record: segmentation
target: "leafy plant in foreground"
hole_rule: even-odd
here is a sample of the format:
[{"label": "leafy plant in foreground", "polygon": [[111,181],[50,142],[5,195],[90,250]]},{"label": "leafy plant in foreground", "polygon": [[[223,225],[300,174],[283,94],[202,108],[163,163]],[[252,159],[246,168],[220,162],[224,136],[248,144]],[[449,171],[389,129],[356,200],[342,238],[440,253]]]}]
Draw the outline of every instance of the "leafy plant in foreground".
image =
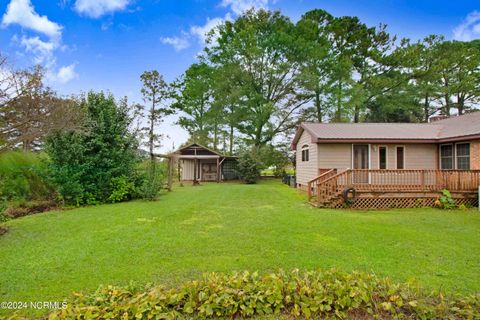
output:
[{"label": "leafy plant in foreground", "polygon": [[176,288],[150,287],[141,292],[131,288],[122,288],[110,286],[100,288],[92,295],[77,294],[75,299],[66,309],[56,311],[49,315],[49,319],[89,319],[93,318],[112,319],[181,319],[204,318],[246,318],[270,315],[277,317],[283,316],[298,318],[343,318],[420,319],[474,319],[480,317],[480,295],[464,296],[445,296],[440,293],[429,293],[409,284],[394,284],[387,278],[379,278],[371,274],[354,272],[348,273],[335,270],[294,272],[281,271],[261,276],[257,273],[241,272],[230,274],[212,273],[204,276],[201,280],[189,281]]}]

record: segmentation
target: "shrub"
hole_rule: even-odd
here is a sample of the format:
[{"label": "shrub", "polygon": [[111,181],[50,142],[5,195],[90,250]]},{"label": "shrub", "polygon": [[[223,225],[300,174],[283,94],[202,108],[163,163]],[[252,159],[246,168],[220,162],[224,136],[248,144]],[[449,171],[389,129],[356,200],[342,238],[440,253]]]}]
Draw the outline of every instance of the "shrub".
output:
[{"label": "shrub", "polygon": [[239,154],[238,161],[237,169],[240,179],[244,182],[248,184],[255,184],[260,176],[260,173],[263,167],[263,163],[262,163],[260,154],[256,148],[252,148],[252,149],[244,151]]},{"label": "shrub", "polygon": [[441,208],[446,209],[455,209],[457,206],[455,201],[452,197],[450,191],[446,189],[443,189],[442,191],[442,195],[439,199],[441,206]]},{"label": "shrub", "polygon": [[68,204],[77,205],[111,201],[110,197],[114,191],[111,187],[117,182],[111,182],[115,178],[125,176],[131,178],[138,160],[137,152],[138,142],[130,129],[133,120],[129,114],[129,110],[126,101],[117,102],[112,95],[91,92],[76,106],[85,112],[82,131],[60,132],[52,133],[46,140],[46,150],[51,159],[49,172],[63,199]]},{"label": "shrub", "polygon": [[276,317],[299,318],[355,318],[368,319],[372,318],[389,319],[474,319],[480,317],[480,295],[449,297],[439,293],[428,293],[411,284],[394,284],[387,278],[379,278],[371,274],[354,272],[347,273],[334,270],[302,272],[295,270],[291,272],[280,272],[260,276],[256,273],[242,272],[228,275],[214,273],[204,276],[201,280],[187,282],[177,288],[149,287],[142,291],[138,291],[132,288],[122,288],[110,286],[100,288],[92,295],[76,294],[73,302],[68,304],[66,309],[56,311],[50,314],[49,319],[88,319],[92,318],[113,319],[151,319],[244,318],[272,315]]},{"label": "shrub", "polygon": [[134,186],[133,182],[129,181],[128,177],[121,175],[123,176],[112,178],[111,181],[111,188],[112,192],[109,197],[107,201],[114,203],[123,201],[128,199],[131,197],[134,190]]},{"label": "shrub", "polygon": [[20,200],[45,199],[54,197],[55,191],[53,187],[48,182],[46,168],[47,158],[45,154],[38,154],[30,152],[19,152],[11,151],[0,154],[0,197],[7,200]]}]

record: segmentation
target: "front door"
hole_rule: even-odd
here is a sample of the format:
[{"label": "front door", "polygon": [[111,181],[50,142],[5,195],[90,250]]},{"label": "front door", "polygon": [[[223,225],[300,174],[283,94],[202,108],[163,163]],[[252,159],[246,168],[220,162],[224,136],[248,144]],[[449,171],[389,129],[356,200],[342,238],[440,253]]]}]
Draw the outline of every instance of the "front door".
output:
[{"label": "front door", "polygon": [[[353,169],[369,169],[369,145],[353,145]],[[358,171],[354,171],[353,178],[353,183],[368,183],[369,179],[368,178],[368,172]]]}]

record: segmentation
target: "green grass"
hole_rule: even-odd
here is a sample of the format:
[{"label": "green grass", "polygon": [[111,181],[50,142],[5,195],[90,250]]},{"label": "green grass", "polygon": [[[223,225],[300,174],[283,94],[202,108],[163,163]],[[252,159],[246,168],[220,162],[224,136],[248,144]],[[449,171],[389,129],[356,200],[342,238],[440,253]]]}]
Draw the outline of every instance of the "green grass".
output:
[{"label": "green grass", "polygon": [[53,301],[67,297],[74,291],[92,291],[102,284],[126,285],[131,281],[143,284],[148,282],[174,284],[210,271],[255,270],[263,272],[280,268],[288,269],[299,268],[313,269],[335,267],[346,271],[353,270],[369,271],[401,281],[416,279],[424,287],[452,292],[472,293],[480,291],[480,214],[476,211],[443,211],[435,209],[422,209],[379,211],[322,210],[310,207],[296,190],[271,180],[255,185],[225,184],[208,184],[197,187],[179,187],[156,202],[131,202],[40,214],[6,222],[10,232],[0,237],[0,259],[2,268],[0,279],[0,301]]}]

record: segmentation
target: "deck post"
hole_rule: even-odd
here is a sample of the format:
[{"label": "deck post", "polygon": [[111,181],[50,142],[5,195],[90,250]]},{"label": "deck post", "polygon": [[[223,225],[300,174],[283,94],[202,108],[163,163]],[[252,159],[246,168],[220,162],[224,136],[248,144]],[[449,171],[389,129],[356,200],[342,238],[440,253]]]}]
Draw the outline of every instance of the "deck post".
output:
[{"label": "deck post", "polygon": [[174,159],[171,155],[168,159],[168,185],[167,187],[168,191],[172,191],[173,172],[174,160]]},{"label": "deck post", "polygon": [[425,170],[422,170],[421,173],[421,186],[422,192],[425,192]]}]

